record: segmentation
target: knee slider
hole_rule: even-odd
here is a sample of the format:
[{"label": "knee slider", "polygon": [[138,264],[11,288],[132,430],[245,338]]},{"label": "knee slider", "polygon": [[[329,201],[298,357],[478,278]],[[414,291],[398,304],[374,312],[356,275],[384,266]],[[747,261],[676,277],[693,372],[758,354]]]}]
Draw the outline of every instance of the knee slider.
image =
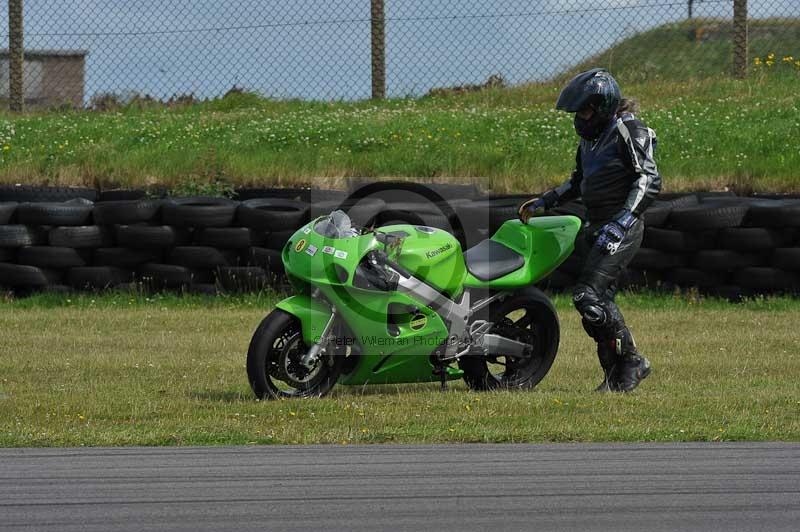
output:
[{"label": "knee slider", "polygon": [[613,336],[613,330],[609,327],[611,323],[611,316],[606,306],[591,287],[584,285],[578,285],[575,290],[573,297],[573,304],[582,317],[582,323],[588,335],[597,340],[606,339]]},{"label": "knee slider", "polygon": [[573,295],[573,304],[584,320],[594,326],[601,326],[606,324],[609,320],[609,314],[605,306],[594,290],[590,287],[585,285],[578,285]]},{"label": "knee slider", "polygon": [[604,308],[600,306],[591,304],[582,307],[579,311],[584,319],[590,324],[594,326],[601,326],[606,324],[608,316]]}]

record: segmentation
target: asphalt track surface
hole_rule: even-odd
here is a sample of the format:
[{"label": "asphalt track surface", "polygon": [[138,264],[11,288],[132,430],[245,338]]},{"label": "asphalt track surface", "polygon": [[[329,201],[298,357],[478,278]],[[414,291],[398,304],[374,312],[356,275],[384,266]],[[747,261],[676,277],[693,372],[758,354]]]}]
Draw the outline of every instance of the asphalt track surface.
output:
[{"label": "asphalt track surface", "polygon": [[426,530],[449,531],[483,530],[746,531],[800,531],[800,444],[739,444],[603,444],[591,445],[279,446],[224,448],[140,448],[0,449],[0,530],[114,531],[167,530],[205,531],[354,530]]}]

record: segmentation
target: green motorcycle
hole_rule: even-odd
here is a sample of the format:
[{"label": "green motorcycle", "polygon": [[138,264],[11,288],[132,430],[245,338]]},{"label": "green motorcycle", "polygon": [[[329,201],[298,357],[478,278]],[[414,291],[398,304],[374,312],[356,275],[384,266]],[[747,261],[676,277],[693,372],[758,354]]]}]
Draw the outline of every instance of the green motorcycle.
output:
[{"label": "green motorcycle", "polygon": [[425,226],[402,224],[370,229],[352,227],[345,213],[337,212],[315,219],[294,233],[281,251],[288,278],[297,294],[280,301],[254,332],[247,356],[247,372],[252,389],[258,398],[325,396],[336,383],[346,385],[434,382],[463,378],[471,390],[532,389],[547,373],[556,357],[560,335],[558,317],[548,297],[532,285],[549,274],[571,254],[581,222],[574,216],[537,217],[524,224],[517,220],[506,221],[492,237],[463,252],[458,240],[446,231]]}]

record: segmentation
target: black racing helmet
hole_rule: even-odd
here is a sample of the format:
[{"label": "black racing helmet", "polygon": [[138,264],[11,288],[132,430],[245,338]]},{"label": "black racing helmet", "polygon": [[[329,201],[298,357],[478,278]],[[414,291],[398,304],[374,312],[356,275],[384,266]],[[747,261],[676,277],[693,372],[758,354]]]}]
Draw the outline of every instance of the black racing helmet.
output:
[{"label": "black racing helmet", "polygon": [[562,90],[556,104],[556,109],[572,113],[578,112],[588,105],[592,105],[599,114],[606,117],[612,117],[616,112],[621,99],[621,93],[617,82],[609,72],[601,68],[595,68],[576,75]]}]

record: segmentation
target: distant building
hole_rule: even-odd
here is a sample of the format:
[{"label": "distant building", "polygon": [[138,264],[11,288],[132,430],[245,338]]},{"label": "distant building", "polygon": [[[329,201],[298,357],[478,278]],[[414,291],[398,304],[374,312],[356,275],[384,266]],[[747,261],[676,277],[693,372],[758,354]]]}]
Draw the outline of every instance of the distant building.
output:
[{"label": "distant building", "polygon": [[[35,107],[52,107],[66,105],[82,107],[84,103],[85,59],[88,52],[84,50],[25,50],[23,71],[24,98],[26,106]],[[0,54],[0,99],[9,100],[9,49],[1,49]]]}]

